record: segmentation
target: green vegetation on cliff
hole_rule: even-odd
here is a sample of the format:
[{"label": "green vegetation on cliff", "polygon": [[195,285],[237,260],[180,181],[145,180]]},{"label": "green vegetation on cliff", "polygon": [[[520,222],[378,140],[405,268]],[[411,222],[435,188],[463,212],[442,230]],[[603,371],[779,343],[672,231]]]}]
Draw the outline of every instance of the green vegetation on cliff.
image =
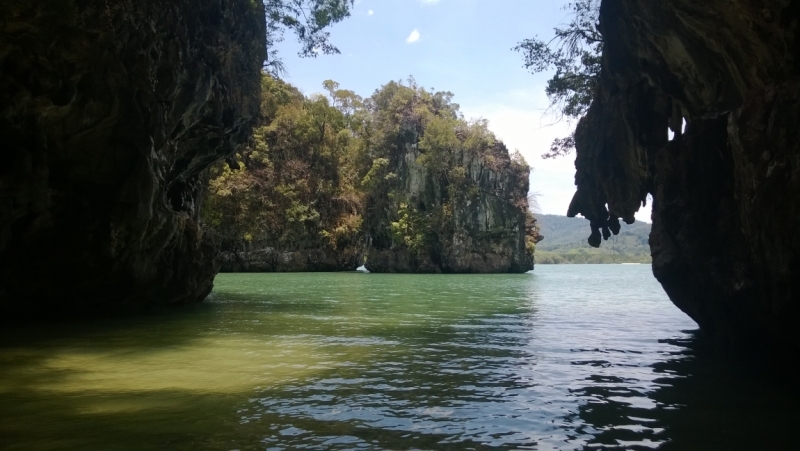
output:
[{"label": "green vegetation on cliff", "polygon": [[[486,121],[465,121],[449,92],[429,92],[413,83],[390,82],[365,99],[329,80],[323,84],[328,95],[304,96],[289,84],[265,75],[262,82],[261,117],[250,144],[209,172],[209,185],[201,211],[206,226],[224,237],[224,250],[237,255],[260,250],[262,262],[232,261],[225,263],[228,270],[282,270],[275,253],[306,253],[289,270],[344,269],[354,267],[369,251],[390,252],[403,256],[386,270],[474,272],[520,270],[530,262],[537,235],[535,221],[527,209],[528,174],[531,170],[519,153],[510,154],[488,129]],[[507,262],[488,262],[484,268],[474,262],[476,254],[502,254]],[[471,261],[452,259],[454,254],[470,256]]]},{"label": "green vegetation on cliff", "polygon": [[362,222],[361,211],[364,196],[355,189],[359,176],[353,158],[357,158],[359,141],[352,128],[346,126],[355,120],[331,105],[327,98],[316,96],[306,98],[292,86],[265,75],[262,81],[262,96],[259,125],[254,128],[252,141],[224,163],[211,168],[208,192],[203,203],[202,216],[206,226],[224,237],[223,249],[236,252],[268,247],[296,250],[322,248],[338,251],[354,245]]}]

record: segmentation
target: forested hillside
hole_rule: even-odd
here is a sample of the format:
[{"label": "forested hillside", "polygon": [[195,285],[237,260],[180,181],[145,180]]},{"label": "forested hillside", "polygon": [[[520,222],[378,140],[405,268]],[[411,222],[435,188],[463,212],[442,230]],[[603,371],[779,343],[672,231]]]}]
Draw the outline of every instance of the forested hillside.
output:
[{"label": "forested hillside", "polygon": [[370,269],[387,272],[524,272],[532,267],[532,255],[538,235],[533,216],[528,211],[527,199],[529,167],[519,153],[510,154],[488,129],[486,121],[465,121],[449,92],[430,93],[413,83],[390,82],[365,99],[329,80],[323,84],[328,94],[306,97],[290,85],[265,75],[262,82],[261,121],[254,131],[252,142],[209,172],[209,186],[202,207],[204,225],[224,238],[224,271],[313,271],[351,269],[366,261]]},{"label": "forested hillside", "polygon": [[613,236],[599,248],[593,248],[587,243],[588,233],[588,221],[582,217],[570,218],[565,216],[540,214],[535,216],[541,233],[544,238],[536,247],[536,262],[541,264],[558,263],[651,263],[650,250],[648,242],[651,224],[638,221],[631,225],[623,224],[619,235]]},{"label": "forested hillside", "polygon": [[[235,256],[241,252],[269,249],[313,250],[316,264],[308,270],[329,270],[355,263],[358,257],[353,251],[361,228],[363,195],[354,188],[358,181],[358,160],[362,155],[357,126],[362,118],[351,110],[340,111],[322,96],[307,98],[291,85],[265,75],[262,80],[262,95],[259,126],[254,129],[252,142],[226,161],[211,169],[209,187],[203,203],[202,216],[205,226],[223,237],[223,250],[228,260],[222,269],[237,269]],[[279,260],[281,256],[270,253],[260,263],[262,270],[270,270],[282,264],[289,269],[305,270],[305,263]],[[339,101],[344,102],[345,92],[339,92]],[[354,95],[347,101],[356,101]]]}]

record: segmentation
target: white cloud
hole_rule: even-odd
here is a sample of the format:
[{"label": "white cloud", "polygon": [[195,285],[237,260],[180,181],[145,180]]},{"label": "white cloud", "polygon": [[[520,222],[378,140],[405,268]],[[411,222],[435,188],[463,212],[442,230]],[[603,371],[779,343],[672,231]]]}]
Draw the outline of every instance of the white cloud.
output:
[{"label": "white cloud", "polygon": [[510,151],[518,149],[534,169],[531,179],[531,191],[539,194],[539,203],[543,213],[565,215],[570,201],[575,191],[574,182],[574,156],[548,160],[542,160],[541,155],[549,149],[550,144],[554,138],[564,136],[570,131],[567,123],[559,123],[548,127],[546,117],[543,121],[541,110],[536,110],[537,102],[533,101],[527,104],[531,107],[522,107],[515,105],[511,97],[516,97],[521,93],[515,93],[504,101],[494,103],[473,105],[461,105],[466,117],[477,116],[489,120],[489,127],[506,145]]},{"label": "white cloud", "polygon": [[420,38],[421,36],[420,32],[416,29],[414,29],[411,33],[406,40],[407,43],[413,43],[417,42]]},{"label": "white cloud", "polygon": [[[541,155],[548,150],[553,139],[567,135],[571,129],[570,123],[562,122],[550,125],[550,120],[546,117],[542,118],[542,110],[535,107],[544,104],[534,100],[535,91],[531,91],[531,107],[527,108],[514,105],[513,97],[520,97],[523,92],[513,92],[506,101],[491,104],[473,105],[462,105],[462,110],[466,117],[481,117],[489,120],[489,127],[506,145],[511,152],[518,148],[532,168],[530,191],[539,194],[538,199],[542,213],[549,214],[565,215],[576,188],[574,184],[575,166],[574,168],[575,154],[553,159],[542,159]],[[637,221],[651,222],[651,199],[646,207],[641,208],[636,215]]]},{"label": "white cloud", "polygon": [[424,3],[429,4],[434,4],[439,2],[439,0],[421,0],[423,4]]},{"label": "white cloud", "polygon": [[372,10],[368,10],[367,14],[368,16],[372,16],[374,13],[374,11]]}]

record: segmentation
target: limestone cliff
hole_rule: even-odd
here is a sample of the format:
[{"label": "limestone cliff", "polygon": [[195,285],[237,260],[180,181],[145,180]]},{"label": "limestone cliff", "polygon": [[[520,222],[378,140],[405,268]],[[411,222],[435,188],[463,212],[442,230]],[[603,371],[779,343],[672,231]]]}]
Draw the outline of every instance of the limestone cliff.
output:
[{"label": "limestone cliff", "polygon": [[202,206],[202,222],[205,228],[222,237],[221,272],[286,272],[354,270],[363,254],[361,234],[361,195],[354,188],[357,172],[352,164],[352,149],[359,147],[354,132],[347,127],[345,116],[320,96],[306,97],[292,85],[264,74],[262,81],[260,113],[250,145],[242,148],[226,162],[212,166],[209,171],[209,183]]},{"label": "limestone cliff", "polygon": [[[800,315],[800,238],[795,229],[800,223],[800,85],[800,2],[793,0],[733,0],[646,2],[635,0],[603,0],[599,27],[605,41],[600,86],[590,110],[576,131],[576,184],[578,188],[568,214],[582,214],[591,220],[591,244],[600,245],[600,236],[618,232],[620,218],[629,223],[648,193],[653,194],[653,228],[650,240],[654,273],[673,301],[723,346],[738,347],[761,341],[800,350],[800,330],[795,326]],[[668,126],[675,134],[669,141]]]},{"label": "limestone cliff", "polygon": [[359,265],[362,258],[362,247],[358,246],[338,250],[334,250],[324,247],[314,249],[284,250],[273,247],[257,248],[250,250],[223,251],[220,256],[221,264],[221,272],[325,272],[354,271]]},{"label": "limestone cliff", "polygon": [[[421,162],[422,155],[415,145],[407,144],[399,154],[392,172],[398,175],[399,188],[389,204],[368,217],[366,230],[369,236],[366,266],[372,272],[470,273],[521,273],[533,269],[532,245],[539,239],[534,220],[528,211],[529,167],[522,161],[512,161],[505,146],[498,141],[485,153],[472,153],[462,150],[453,156],[453,167],[464,168],[463,176],[438,177],[435,171]],[[428,229],[425,244],[421,246],[398,246],[398,240],[388,239],[385,232],[404,219],[392,214],[399,211],[410,224],[417,218],[416,227]]]},{"label": "limestone cliff", "polygon": [[249,0],[161,0],[50,1],[5,0],[0,7],[0,135],[5,163],[0,170],[0,313],[100,309],[121,305],[201,301],[211,289],[218,266],[214,259],[219,245],[197,223],[198,176],[203,169],[233,151],[250,137],[250,119],[257,113],[261,64],[264,60],[265,37],[263,5]]},{"label": "limestone cliff", "polygon": [[324,82],[330,97],[315,95],[306,97],[288,83],[265,76],[262,82],[262,101],[259,125],[255,128],[251,144],[226,163],[211,167],[209,188],[203,206],[203,224],[223,237],[222,271],[347,271],[364,263],[374,272],[525,272],[533,267],[532,251],[539,237],[534,218],[528,210],[529,167],[518,153],[512,154],[491,134],[485,121],[465,121],[449,92],[429,92],[413,83],[389,82],[365,100],[331,80]]},{"label": "limestone cliff", "polygon": [[[272,228],[268,234],[281,239],[248,242],[227,238],[221,258],[223,272],[272,272],[349,271],[363,263],[372,272],[427,273],[495,273],[524,272],[533,268],[533,245],[539,238],[534,219],[528,210],[529,167],[522,161],[512,161],[503,143],[496,143],[487,154],[458,153],[453,166],[464,169],[461,181],[454,176],[442,178],[420,162],[422,154],[414,145],[406,144],[391,154],[392,163],[383,168],[389,182],[367,191],[365,204],[348,206],[332,195],[317,197],[313,202],[314,220],[307,220],[298,234],[282,225]],[[342,237],[333,241],[322,237],[318,231],[341,230],[347,222],[340,219],[351,207],[355,210],[348,216],[357,218],[348,234],[357,234],[361,240]],[[291,204],[284,210],[275,199],[269,211],[260,211],[259,218],[275,214],[284,220],[291,215]],[[315,184],[323,184],[325,177],[321,171],[311,177]],[[237,205],[232,210],[241,210],[244,201],[229,199]],[[276,193],[266,192],[263,197],[280,198]],[[285,177],[291,171],[288,167],[280,171]],[[280,225],[281,221],[260,220]],[[261,185],[268,185],[268,179],[261,179]]]}]

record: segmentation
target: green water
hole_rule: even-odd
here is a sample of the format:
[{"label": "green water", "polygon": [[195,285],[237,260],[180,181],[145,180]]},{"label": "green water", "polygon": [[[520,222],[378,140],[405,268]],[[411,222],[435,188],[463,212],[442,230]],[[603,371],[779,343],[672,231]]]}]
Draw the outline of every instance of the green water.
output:
[{"label": "green water", "polygon": [[209,301],[199,305],[124,319],[17,327],[0,333],[0,448],[11,450],[98,450],[471,449],[795,449],[794,426],[799,419],[794,376],[777,378],[758,365],[723,362],[696,353],[695,324],[669,302],[645,265],[539,266],[534,274],[514,275],[241,274],[220,275]]}]

